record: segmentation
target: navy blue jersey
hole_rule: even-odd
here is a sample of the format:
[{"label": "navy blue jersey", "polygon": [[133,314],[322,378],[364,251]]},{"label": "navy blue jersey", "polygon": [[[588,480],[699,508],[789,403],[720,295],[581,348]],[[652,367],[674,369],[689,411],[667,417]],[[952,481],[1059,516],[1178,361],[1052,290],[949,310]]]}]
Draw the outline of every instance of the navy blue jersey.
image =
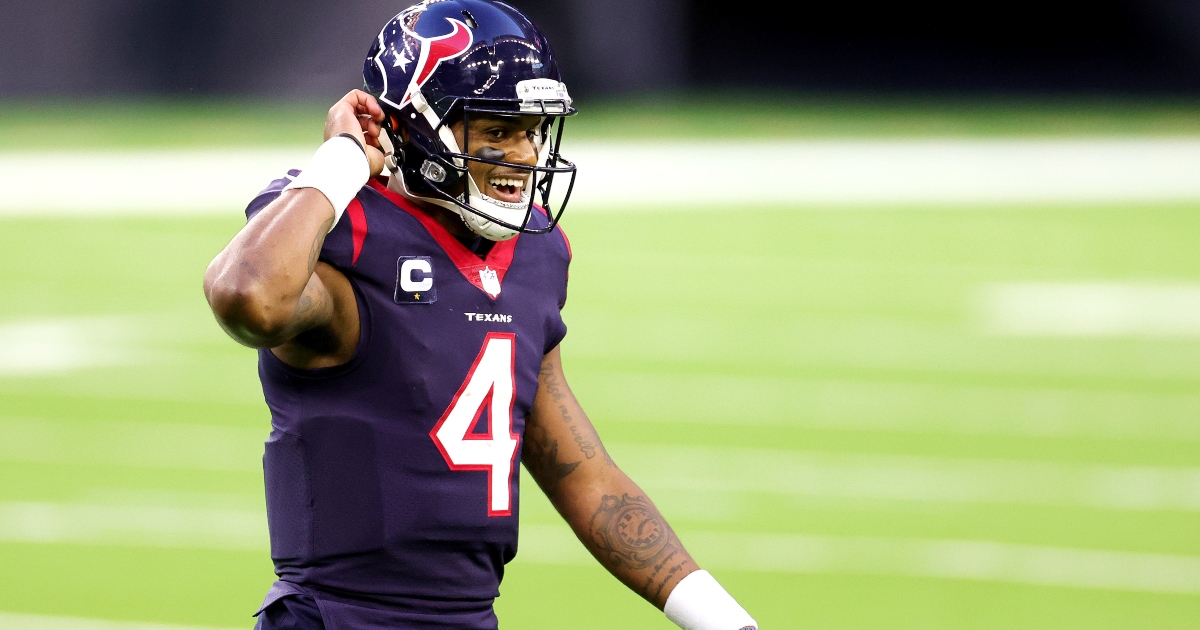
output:
[{"label": "navy blue jersey", "polygon": [[[347,276],[357,297],[362,334],[353,358],[342,366],[304,371],[285,365],[268,350],[260,351],[259,372],[274,427],[263,457],[272,555],[280,580],[314,593],[331,611],[341,602],[360,603],[382,615],[384,610],[473,615],[490,610],[506,565],[517,551],[520,439],[536,393],[541,360],[567,333],[559,312],[565,301],[570,248],[560,230],[546,235],[524,235],[498,243],[481,259],[430,217],[374,179],[357,196],[325,241],[320,258]],[[281,178],[258,196],[246,211],[250,217],[277,197],[289,180]],[[535,213],[534,226],[545,226],[545,216]],[[365,620],[346,627],[375,627]],[[412,621],[404,616],[391,618],[396,624]]]}]

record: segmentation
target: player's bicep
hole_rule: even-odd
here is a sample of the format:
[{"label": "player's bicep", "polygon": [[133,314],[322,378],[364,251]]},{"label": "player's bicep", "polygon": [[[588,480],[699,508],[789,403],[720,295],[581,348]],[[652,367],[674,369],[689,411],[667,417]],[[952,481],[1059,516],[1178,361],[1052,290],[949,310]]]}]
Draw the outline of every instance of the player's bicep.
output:
[{"label": "player's bicep", "polygon": [[553,494],[565,479],[580,477],[590,477],[613,465],[595,429],[567,384],[562,368],[559,350],[557,347],[545,356],[539,374],[539,387],[534,403],[532,413],[527,422],[521,460],[547,494]]},{"label": "player's bicep", "polygon": [[350,361],[360,336],[360,326],[356,298],[348,279],[340,271],[321,261],[316,267],[298,301],[288,324],[287,341],[272,349],[275,355],[291,366],[304,369],[335,366]]},{"label": "player's bicep", "polygon": [[292,336],[310,330],[327,326],[331,324],[335,313],[335,298],[326,282],[322,277],[322,267],[329,267],[320,262],[312,274],[297,303],[288,327],[293,332]]}]

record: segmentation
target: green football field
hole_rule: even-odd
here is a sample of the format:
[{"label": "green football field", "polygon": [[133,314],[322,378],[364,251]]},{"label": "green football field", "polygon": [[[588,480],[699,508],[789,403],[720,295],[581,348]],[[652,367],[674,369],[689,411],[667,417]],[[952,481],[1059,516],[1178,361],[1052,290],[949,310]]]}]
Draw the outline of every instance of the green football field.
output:
[{"label": "green football field", "polygon": [[[1175,331],[1074,336],[1005,333],[987,304],[997,287],[1094,285],[1200,287],[1200,204],[1083,204],[1066,206],[749,207],[569,212],[563,222],[574,249],[563,353],[567,376],[615,458],[655,499],[695,555],[767,629],[1195,628],[1200,618],[1200,334]],[[178,217],[0,217],[0,627],[112,629],[76,619],[244,629],[273,578],[266,549],[260,457],[270,421],[258,387],[254,353],[227,339],[210,317],[199,286],[204,268],[241,225],[238,208],[221,215]],[[761,136],[774,121],[791,137],[1052,134],[1200,135],[1200,111],[1186,104],[1158,107],[1123,104],[954,106],[806,103],[803,107],[769,106],[741,121]],[[569,532],[527,477],[523,485],[521,554],[509,567],[497,605],[504,628],[672,628],[659,612],[622,587],[569,541]],[[105,105],[94,123],[74,121],[86,146],[306,143],[319,111],[206,106],[195,111]],[[649,103],[664,135],[709,131],[730,137],[716,107],[685,110]],[[42,147],[38,114],[16,106],[0,112],[5,151]],[[602,137],[621,120],[612,107],[579,126],[584,137]],[[178,124],[179,135],[143,130]]]}]

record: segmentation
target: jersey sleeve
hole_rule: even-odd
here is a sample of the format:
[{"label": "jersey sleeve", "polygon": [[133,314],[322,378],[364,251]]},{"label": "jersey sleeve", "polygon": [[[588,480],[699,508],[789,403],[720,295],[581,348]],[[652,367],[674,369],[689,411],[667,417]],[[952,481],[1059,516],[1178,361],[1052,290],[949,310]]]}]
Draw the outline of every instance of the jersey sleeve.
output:
[{"label": "jersey sleeve", "polygon": [[[359,196],[352,200],[350,206],[325,239],[319,259],[339,268],[348,269],[356,262],[362,248],[367,229],[366,216],[360,199],[362,191]],[[245,211],[248,221],[269,204],[279,197],[285,187],[299,175],[300,169],[291,169],[285,176],[275,180],[249,203]]]},{"label": "jersey sleeve", "polygon": [[558,346],[566,336],[567,327],[561,313],[567,301],[569,274],[569,268],[572,258],[572,253],[569,241],[561,226],[556,226],[554,233],[550,237],[560,241],[555,245],[556,259],[561,261],[561,282],[558,288],[557,310],[549,319],[547,326],[546,345],[543,353],[548,353]]},{"label": "jersey sleeve", "polygon": [[288,171],[285,176],[273,181],[252,200],[248,205],[245,212],[248,221],[278,197],[286,186],[301,172],[297,169],[293,169]]}]

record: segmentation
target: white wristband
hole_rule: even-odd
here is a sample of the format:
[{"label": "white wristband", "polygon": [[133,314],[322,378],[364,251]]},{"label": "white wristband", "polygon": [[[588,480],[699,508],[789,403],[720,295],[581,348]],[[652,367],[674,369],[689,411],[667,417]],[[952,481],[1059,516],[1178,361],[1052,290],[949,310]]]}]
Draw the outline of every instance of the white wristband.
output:
[{"label": "white wristband", "polygon": [[363,149],[355,140],[344,136],[336,136],[326,141],[315,153],[307,166],[284,190],[303,188],[313,188],[323,193],[333,206],[335,213],[333,226],[337,224],[349,203],[370,178],[370,165]]},{"label": "white wristband", "polygon": [[742,630],[747,628],[757,630],[757,623],[720,585],[706,570],[696,570],[678,583],[667,599],[664,609],[666,616],[683,630]]}]

